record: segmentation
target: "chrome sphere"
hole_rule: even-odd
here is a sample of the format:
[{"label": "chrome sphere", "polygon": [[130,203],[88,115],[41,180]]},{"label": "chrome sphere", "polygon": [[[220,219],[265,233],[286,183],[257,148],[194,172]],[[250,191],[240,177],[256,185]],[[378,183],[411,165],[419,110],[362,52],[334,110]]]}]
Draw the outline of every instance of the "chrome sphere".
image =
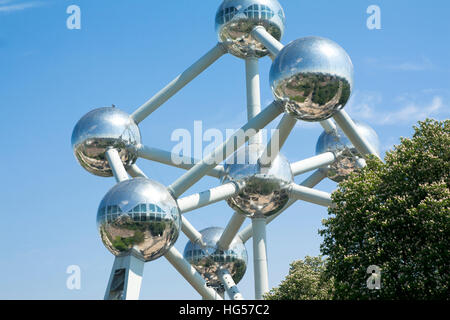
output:
[{"label": "chrome sphere", "polygon": [[250,35],[251,31],[257,26],[263,26],[275,39],[280,40],[284,32],[285,15],[283,9],[277,0],[224,0],[216,14],[215,25],[219,40],[227,46],[229,52],[234,55],[241,58],[252,57],[252,56],[260,58],[268,54],[268,50],[258,41]]},{"label": "chrome sphere", "polygon": [[71,142],[75,156],[83,168],[92,173],[99,176],[108,177],[112,176],[113,174],[105,155],[106,150],[111,147],[116,148],[126,168],[134,164],[137,158],[137,145],[141,143],[141,137],[139,128],[132,118],[126,113],[115,107],[106,107],[93,110],[88,113],[80,119],[73,130]]},{"label": "chrome sphere", "polygon": [[247,265],[247,252],[244,243],[237,237],[231,242],[229,249],[224,251],[219,249],[217,244],[223,232],[223,228],[211,227],[200,231],[203,241],[204,247],[197,243],[188,242],[184,251],[184,258],[205,278],[209,285],[216,288],[221,287],[221,283],[218,277],[218,272],[220,268],[224,268],[228,270],[236,284],[242,279],[246,271]]},{"label": "chrome sphere", "polygon": [[164,186],[157,182],[144,178],[135,178],[117,183],[104,197],[99,206],[97,216],[97,226],[104,244],[108,250],[116,256],[126,255],[133,251],[146,261],[154,260],[166,253],[177,240],[181,226],[181,216],[176,202]]},{"label": "chrome sphere", "polygon": [[252,144],[239,150],[233,155],[231,164],[227,159],[225,166],[225,174],[221,181],[225,183],[233,181],[244,187],[239,192],[239,193],[227,199],[229,206],[238,212],[250,217],[268,217],[276,213],[282,209],[289,200],[289,192],[287,187],[292,183],[293,177],[289,162],[282,154],[279,154],[272,163],[270,167],[262,166],[258,160],[262,154],[265,147],[257,144]]},{"label": "chrome sphere", "polygon": [[305,37],[291,42],[282,49],[272,64],[270,72],[270,84],[274,95],[277,99],[285,102],[285,111],[298,119],[308,121],[320,121],[330,118],[337,111],[343,108],[349,99],[353,86],[353,65],[350,58],[343,48],[331,40],[318,37]]},{"label": "chrome sphere", "polygon": [[[325,169],[328,177],[335,182],[341,182],[351,173],[355,171],[359,168],[357,161],[361,156],[360,154],[342,131],[343,130],[339,129],[332,133],[327,133],[324,131],[319,138],[316,145],[316,154],[320,154],[326,152],[332,152],[336,154],[336,159],[334,163],[330,165]],[[378,137],[375,131],[366,124],[358,121],[354,121],[359,134],[366,139],[366,141],[374,147],[379,156],[379,149],[380,145]]]}]

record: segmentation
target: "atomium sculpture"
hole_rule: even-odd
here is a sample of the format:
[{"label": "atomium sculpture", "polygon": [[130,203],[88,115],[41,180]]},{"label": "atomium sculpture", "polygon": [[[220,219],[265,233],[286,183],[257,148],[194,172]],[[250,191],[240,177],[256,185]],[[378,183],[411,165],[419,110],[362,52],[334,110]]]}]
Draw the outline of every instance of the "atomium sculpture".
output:
[{"label": "atomium sculpture", "polygon": [[[219,43],[196,62],[130,115],[115,107],[95,109],[81,118],[73,130],[72,145],[75,156],[81,166],[94,175],[105,177],[115,176],[117,184],[111,188],[100,203],[97,214],[97,224],[102,242],[115,258],[104,299],[138,299],[143,273],[144,263],[163,257],[181,274],[204,299],[223,299],[225,291],[230,299],[243,299],[236,285],[244,276],[247,266],[247,252],[244,244],[253,236],[255,299],[261,299],[268,290],[268,277],[266,243],[266,226],[296,201],[301,200],[328,207],[333,205],[330,194],[312,188],[327,177],[338,183],[365,164],[364,158],[370,155],[378,156],[378,139],[376,133],[366,125],[352,120],[344,110],[353,88],[353,65],[346,51],[333,41],[318,37],[304,37],[283,46],[280,42],[285,26],[285,14],[277,0],[224,0],[217,11],[215,20]],[[139,124],[148,116],[182,88],[227,52],[245,61],[246,73],[248,122],[224,143],[198,162],[186,157],[182,163],[174,163],[170,152],[142,145]],[[317,141],[316,156],[291,163],[279,152],[297,121],[319,122],[325,130]],[[214,227],[198,232],[183,215],[188,212],[225,199],[229,206],[235,211],[225,229]],[[135,164],[138,157],[185,169],[185,173],[170,185],[166,187],[148,178]],[[261,111],[258,60],[267,55],[273,60],[270,72],[270,83],[275,100]],[[185,192],[205,175],[219,178],[218,186],[200,193],[182,197]],[[263,145],[260,130],[280,115],[284,114],[275,133],[267,144]],[[173,247],[181,230],[189,239],[183,255]],[[294,177],[309,171],[315,172],[299,185],[294,182]],[[251,224],[240,230],[246,218],[251,218]],[[240,139],[243,132],[245,139]]]}]

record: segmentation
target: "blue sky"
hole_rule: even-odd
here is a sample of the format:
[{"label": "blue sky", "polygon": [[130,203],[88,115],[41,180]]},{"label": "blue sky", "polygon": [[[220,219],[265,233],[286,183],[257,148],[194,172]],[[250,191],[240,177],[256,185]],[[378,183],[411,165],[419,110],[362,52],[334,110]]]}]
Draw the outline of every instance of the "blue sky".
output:
[{"label": "blue sky", "polygon": [[[43,0],[37,1],[0,0],[0,108],[3,115],[0,120],[1,150],[0,165],[2,169],[0,241],[0,299],[98,299],[103,297],[114,257],[102,245],[95,224],[96,210],[103,196],[114,184],[114,180],[93,176],[82,169],[73,157],[70,142],[71,132],[78,119],[92,109],[113,104],[130,113],[158,91],[188,66],[215,45],[214,16],[220,0],[170,1]],[[403,136],[411,136],[413,123],[428,116],[440,119],[448,118],[450,113],[450,82],[448,1],[370,0],[324,1],[281,0],[287,19],[283,43],[311,35],[327,37],[342,45],[353,60],[355,71],[355,89],[346,110],[355,118],[368,123],[378,131],[383,151],[390,149]],[[216,128],[221,130],[238,128],[246,121],[244,61],[229,55],[221,59],[140,125],[144,144],[170,150],[176,143],[170,140],[171,133],[179,127],[193,131],[194,120],[203,120],[203,129]],[[325,208],[298,202],[267,228],[270,286],[275,286],[285,277],[293,260],[319,254],[321,220],[328,216]],[[141,295],[142,299],[198,299],[198,295],[164,258],[146,264]],[[313,156],[316,141],[321,132],[319,124],[299,123],[282,150],[291,162]],[[214,226],[225,226],[232,213],[231,209],[223,202],[187,214],[187,218],[198,229]],[[152,178],[168,186],[184,171],[139,159],[138,165]],[[260,61],[262,101],[266,106],[272,99],[268,81],[271,59],[265,58]],[[252,241],[247,243],[249,267],[239,287],[245,297],[253,298]],[[82,15],[82,30],[68,30],[66,8],[72,4],[80,5]],[[372,4],[380,5],[382,30],[368,30],[366,8]],[[68,290],[66,268],[70,265],[79,265],[81,269],[81,290]],[[204,178],[190,190],[188,194],[208,189],[220,183],[214,178]],[[323,181],[317,188],[330,192],[337,187],[333,182]],[[187,241],[183,234],[175,245],[182,252]],[[300,183],[307,175],[296,178]]]}]

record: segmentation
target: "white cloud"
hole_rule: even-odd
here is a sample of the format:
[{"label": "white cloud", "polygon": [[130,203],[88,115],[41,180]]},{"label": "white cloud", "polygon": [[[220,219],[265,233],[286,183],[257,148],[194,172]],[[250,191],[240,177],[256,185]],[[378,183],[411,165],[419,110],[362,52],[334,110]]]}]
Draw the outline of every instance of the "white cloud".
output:
[{"label": "white cloud", "polygon": [[351,97],[345,108],[355,119],[367,120],[368,119],[373,119],[375,115],[376,106],[380,104],[382,100],[381,94],[377,92],[360,92],[356,91]]},{"label": "white cloud", "polygon": [[393,70],[406,71],[421,71],[430,70],[434,68],[434,66],[430,60],[424,57],[422,57],[420,61],[415,61],[411,62],[411,61],[407,62],[403,62],[398,64],[394,64],[390,66],[388,67]]},{"label": "white cloud", "polygon": [[14,4],[12,0],[0,0],[0,12],[10,13],[11,12],[20,11],[31,8],[38,7],[43,5],[43,2],[38,1],[28,2],[19,3],[15,3]]},{"label": "white cloud", "polygon": [[381,124],[387,124],[408,123],[415,122],[419,120],[423,120],[428,117],[437,117],[441,115],[445,110],[443,100],[441,96],[433,96],[432,101],[425,105],[420,105],[415,102],[410,102],[404,106],[399,110],[395,112],[391,112],[381,116],[381,118],[377,121]]},{"label": "white cloud", "polygon": [[397,71],[425,71],[434,69],[435,67],[431,60],[423,56],[413,61],[396,61],[393,59],[389,59],[369,57],[364,59],[365,63],[380,68],[392,70]]},{"label": "white cloud", "polygon": [[449,115],[450,109],[444,104],[444,98],[440,95],[434,94],[433,96],[427,95],[426,98],[411,94],[404,94],[392,100],[394,104],[398,104],[401,106],[390,107],[386,104],[382,104],[382,98],[381,94],[374,92],[356,92],[352,97],[346,108],[350,115],[356,119],[364,120],[374,124],[382,125],[411,124],[429,117],[440,119]]}]

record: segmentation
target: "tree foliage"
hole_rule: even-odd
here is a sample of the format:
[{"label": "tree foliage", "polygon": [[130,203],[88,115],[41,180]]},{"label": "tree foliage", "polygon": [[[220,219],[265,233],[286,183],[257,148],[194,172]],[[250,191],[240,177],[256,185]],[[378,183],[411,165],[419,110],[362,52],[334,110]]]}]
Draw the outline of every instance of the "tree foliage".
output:
[{"label": "tree foliage", "polygon": [[[450,198],[450,119],[440,122],[428,119],[414,128],[415,132],[411,139],[401,138],[401,144],[386,154],[385,163],[375,159],[370,159],[367,166],[360,173],[352,175],[338,186],[338,190],[332,196],[337,207],[329,209],[330,217],[324,221],[324,229],[319,232],[325,238],[321,248],[322,254],[329,256],[326,271],[327,277],[334,280],[334,298],[341,299],[449,299],[449,278]],[[381,267],[381,290],[368,290],[366,283],[368,278],[367,269],[371,264]]]},{"label": "tree foliage", "polygon": [[332,283],[324,278],[325,262],[321,257],[311,257],[307,256],[304,261],[300,260],[293,262],[290,266],[289,274],[279,287],[272,289],[269,293],[265,295],[265,299],[270,300],[323,300],[331,298]]}]

